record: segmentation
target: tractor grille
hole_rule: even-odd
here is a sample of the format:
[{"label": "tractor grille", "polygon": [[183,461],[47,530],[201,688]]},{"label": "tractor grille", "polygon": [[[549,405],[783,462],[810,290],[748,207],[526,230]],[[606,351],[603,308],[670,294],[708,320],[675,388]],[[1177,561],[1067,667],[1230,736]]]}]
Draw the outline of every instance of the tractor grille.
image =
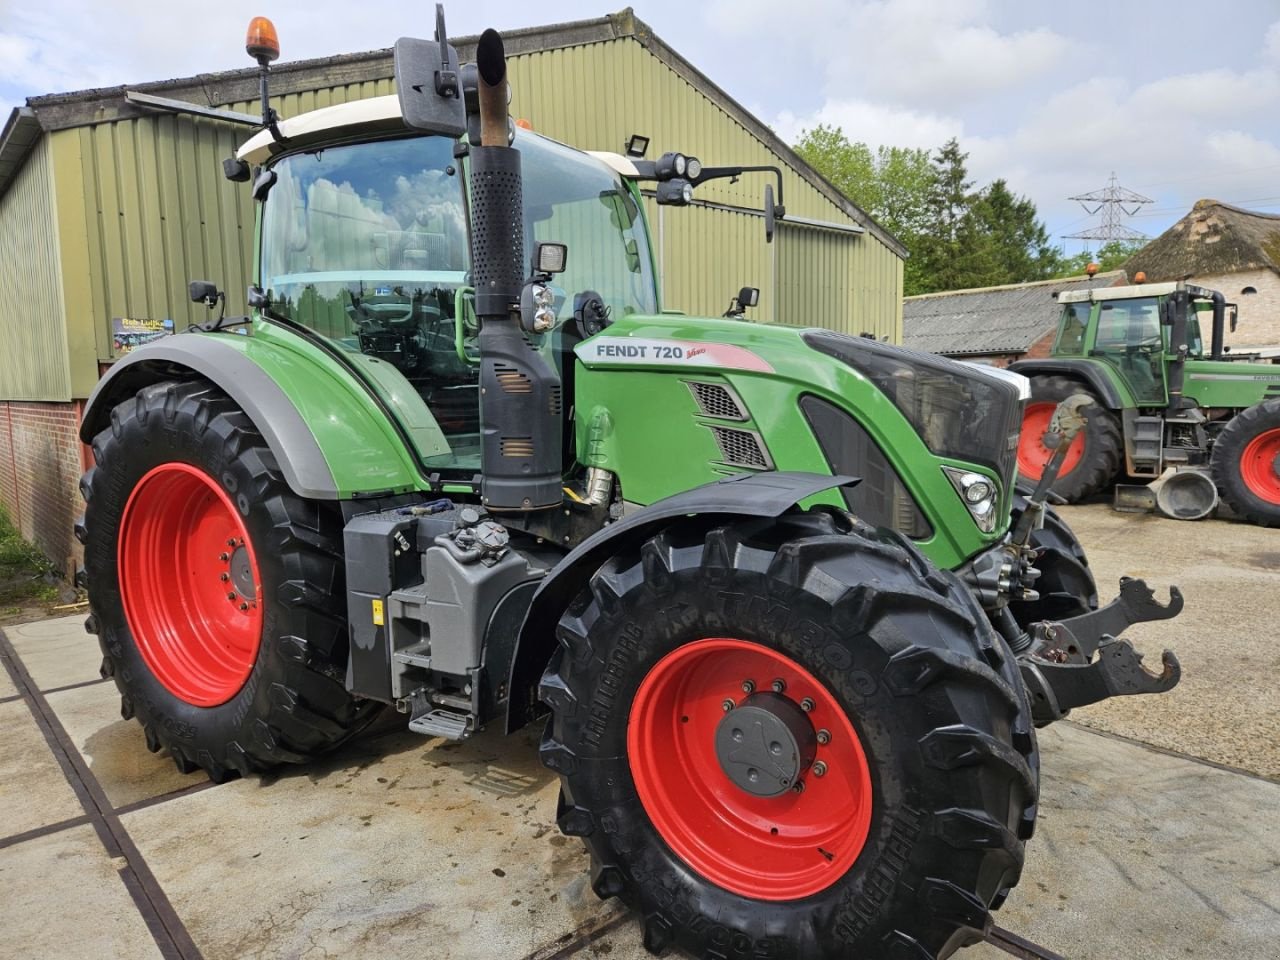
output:
[{"label": "tractor grille", "polygon": [[747,417],[744,407],[733,391],[720,383],[687,382],[701,413],[705,416],[724,420],[745,421]]},{"label": "tractor grille", "polygon": [[752,469],[767,470],[772,469],[773,465],[768,453],[758,435],[751,431],[733,429],[721,427],[710,427],[720,449],[723,463]]}]

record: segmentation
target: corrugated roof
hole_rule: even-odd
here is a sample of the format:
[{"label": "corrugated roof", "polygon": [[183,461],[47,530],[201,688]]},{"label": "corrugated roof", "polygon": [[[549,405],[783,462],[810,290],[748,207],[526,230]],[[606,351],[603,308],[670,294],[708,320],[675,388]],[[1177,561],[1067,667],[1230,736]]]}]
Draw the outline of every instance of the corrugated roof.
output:
[{"label": "corrugated roof", "polygon": [[1127,281],[1124,271],[1116,270],[1091,277],[1083,276],[1037,282],[943,292],[904,298],[903,346],[951,356],[1023,353],[1057,323],[1060,310],[1053,294],[1062,291],[1112,286]]},{"label": "corrugated roof", "polygon": [[[502,32],[508,57],[624,38],[633,38],[745,128],[842,211],[904,259],[909,254],[901,242],[799,156],[784,140],[659,37],[630,8],[602,17]],[[124,100],[126,89],[212,106],[258,99],[258,68],[252,67],[184,78],[31,97],[25,109],[33,113],[41,129],[47,131],[149,115],[150,111]],[[275,96],[394,76],[393,50],[386,49],[274,64],[272,68],[271,93]],[[31,144],[0,141],[0,195],[6,188],[4,170],[19,168]],[[477,36],[450,38],[463,62],[474,59]],[[15,124],[16,109],[5,129]]]},{"label": "corrugated roof", "polygon": [[1131,274],[1143,270],[1151,281],[1177,280],[1268,268],[1280,272],[1280,215],[1251,211],[1210,199],[1202,199],[1195,204],[1191,211],[1162,234],[1134,254],[1123,266]]}]

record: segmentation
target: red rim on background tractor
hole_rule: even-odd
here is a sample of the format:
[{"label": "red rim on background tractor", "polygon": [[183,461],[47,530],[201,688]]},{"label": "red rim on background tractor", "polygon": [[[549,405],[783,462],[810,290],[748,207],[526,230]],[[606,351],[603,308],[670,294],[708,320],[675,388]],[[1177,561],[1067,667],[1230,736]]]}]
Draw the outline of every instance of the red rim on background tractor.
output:
[{"label": "red rim on background tractor", "polygon": [[161,684],[175,696],[188,703],[206,708],[227,702],[241,689],[257,658],[262,629],[261,582],[247,529],[233,502],[212,477],[192,465],[174,462],[155,467],[134,487],[122,515],[117,549],[118,575],[126,620],[142,658]]},{"label": "red rim on background tractor", "polygon": [[[1033,480],[1038,480],[1053,452],[1043,443],[1043,435],[1047,430],[1057,404],[1052,402],[1031,402],[1025,409],[1017,454],[1018,469],[1021,474]],[[1069,448],[1059,472],[1059,476],[1064,476],[1077,466],[1083,455],[1085,438],[1082,432],[1075,437]]]},{"label": "red rim on background tractor", "polygon": [[[736,894],[765,901],[795,900],[821,892],[845,874],[862,850],[870,829],[872,790],[868,762],[853,725],[833,695],[813,675],[785,655],[753,642],[715,637],[686,644],[661,659],[642,680],[630,711],[628,751],[632,776],[646,813],[662,838],[683,861],[707,879]],[[721,767],[716,748],[717,729],[726,717],[727,700],[739,706],[747,699],[745,680],[761,691],[769,691],[781,679],[785,697],[802,707],[818,738],[814,763],[800,774],[801,786],[772,797],[755,796],[735,784]]]},{"label": "red rim on background tractor", "polygon": [[1253,495],[1270,504],[1280,505],[1280,427],[1264,432],[1253,438],[1246,446],[1241,456],[1240,465],[1241,476],[1247,488]]}]

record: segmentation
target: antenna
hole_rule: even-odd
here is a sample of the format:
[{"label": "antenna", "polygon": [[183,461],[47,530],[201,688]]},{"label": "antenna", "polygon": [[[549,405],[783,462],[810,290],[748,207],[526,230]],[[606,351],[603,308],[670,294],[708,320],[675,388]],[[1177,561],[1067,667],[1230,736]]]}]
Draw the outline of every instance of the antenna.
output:
[{"label": "antenna", "polygon": [[1115,240],[1136,241],[1149,239],[1147,235],[1127,227],[1121,218],[1133,216],[1143,205],[1153,203],[1151,199],[1118,185],[1116,175],[1112,171],[1107,188],[1068,198],[1080,203],[1090,216],[1101,212],[1099,222],[1084,231],[1065,236],[1065,239],[1097,240],[1104,244]]}]

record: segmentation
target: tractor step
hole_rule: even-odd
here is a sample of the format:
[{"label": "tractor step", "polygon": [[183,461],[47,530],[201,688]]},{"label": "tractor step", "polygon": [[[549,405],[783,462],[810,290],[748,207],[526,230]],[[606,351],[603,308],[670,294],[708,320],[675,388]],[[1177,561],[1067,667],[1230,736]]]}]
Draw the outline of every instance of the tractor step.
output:
[{"label": "tractor step", "polygon": [[431,646],[429,641],[425,641],[394,651],[393,660],[397,662],[426,669],[431,669]]},{"label": "tractor step", "polygon": [[441,737],[456,741],[466,739],[471,733],[471,717],[467,714],[439,708],[435,708],[426,713],[413,717],[409,723],[409,729],[416,733],[431,737]]}]

